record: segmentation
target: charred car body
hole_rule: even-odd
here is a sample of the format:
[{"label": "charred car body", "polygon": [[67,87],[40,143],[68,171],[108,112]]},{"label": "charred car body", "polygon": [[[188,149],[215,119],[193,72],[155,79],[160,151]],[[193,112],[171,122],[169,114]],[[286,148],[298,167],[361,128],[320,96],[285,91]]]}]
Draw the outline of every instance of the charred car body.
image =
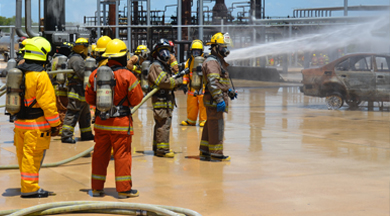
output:
[{"label": "charred car body", "polygon": [[360,53],[356,54],[350,54],[342,57],[330,63],[318,68],[311,68],[302,70],[303,77],[301,90],[306,96],[325,97],[329,109],[339,109],[345,102],[350,106],[357,106],[363,101],[390,101],[390,55],[386,55],[367,53]]}]

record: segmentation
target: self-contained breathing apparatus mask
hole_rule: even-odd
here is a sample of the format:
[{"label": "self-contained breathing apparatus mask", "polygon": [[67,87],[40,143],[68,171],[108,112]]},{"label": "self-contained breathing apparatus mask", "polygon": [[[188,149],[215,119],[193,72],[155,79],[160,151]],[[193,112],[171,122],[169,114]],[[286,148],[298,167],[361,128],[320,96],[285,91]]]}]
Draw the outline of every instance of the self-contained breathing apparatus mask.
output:
[{"label": "self-contained breathing apparatus mask", "polygon": [[192,56],[194,57],[201,56],[202,52],[202,50],[196,49],[195,49],[191,51]]},{"label": "self-contained breathing apparatus mask", "polygon": [[223,57],[227,57],[230,53],[230,51],[228,47],[226,46],[221,45],[217,45],[217,53]]},{"label": "self-contained breathing apparatus mask", "polygon": [[166,48],[162,48],[162,49],[158,51],[158,55],[157,56],[159,59],[160,60],[164,62],[168,62],[170,58],[170,51]]}]

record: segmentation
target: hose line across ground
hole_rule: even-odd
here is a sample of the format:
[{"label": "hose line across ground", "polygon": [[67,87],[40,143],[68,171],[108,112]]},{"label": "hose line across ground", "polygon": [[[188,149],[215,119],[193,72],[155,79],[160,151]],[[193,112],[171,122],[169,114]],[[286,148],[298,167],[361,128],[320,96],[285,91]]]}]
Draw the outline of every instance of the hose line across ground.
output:
[{"label": "hose line across ground", "polygon": [[59,202],[43,204],[27,208],[20,210],[12,210],[0,211],[0,215],[18,216],[31,215],[49,215],[65,213],[97,213],[112,214],[135,215],[178,216],[182,215],[193,216],[201,216],[200,214],[192,210],[178,207],[157,205],[135,203],[117,202],[88,201],[87,201],[68,201],[64,202]]}]

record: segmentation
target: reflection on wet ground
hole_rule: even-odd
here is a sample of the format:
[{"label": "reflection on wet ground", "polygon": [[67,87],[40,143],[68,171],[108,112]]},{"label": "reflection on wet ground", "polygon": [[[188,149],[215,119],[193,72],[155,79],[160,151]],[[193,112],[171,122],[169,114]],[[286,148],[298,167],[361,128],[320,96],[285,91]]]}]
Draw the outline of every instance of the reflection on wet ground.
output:
[{"label": "reflection on wet ground", "polygon": [[[224,153],[232,157],[231,162],[222,163],[208,162],[184,158],[197,155],[202,129],[197,126],[187,127],[179,125],[181,121],[186,119],[186,96],[181,92],[176,93],[178,107],[174,112],[171,134],[171,148],[177,153],[174,159],[158,158],[151,155],[153,119],[150,102],[145,105],[134,115],[133,158],[133,186],[140,191],[140,198],[119,201],[142,203],[168,205],[192,209],[204,215],[317,215],[388,215],[390,168],[390,122],[388,109],[381,112],[377,106],[372,112],[364,105],[356,110],[351,110],[346,106],[336,111],[327,110],[324,99],[307,97],[300,93],[298,85],[234,80],[238,91],[238,99],[233,101],[229,112],[226,116]],[[55,191],[58,196],[37,200],[23,200],[19,199],[20,189],[20,175],[18,170],[0,170],[0,210],[22,208],[48,202],[79,200],[118,201],[116,198],[113,163],[109,164],[106,186],[107,195],[103,198],[93,198],[89,196],[91,158],[82,158],[60,167],[41,169],[40,185],[44,188]],[[7,117],[0,114],[0,165],[16,164],[15,149],[13,143],[13,125],[7,122]],[[60,143],[58,138],[54,138],[44,162],[55,162],[72,156],[92,146],[94,142],[79,142],[74,145]],[[0,103],[4,104],[4,98],[0,98]]]}]

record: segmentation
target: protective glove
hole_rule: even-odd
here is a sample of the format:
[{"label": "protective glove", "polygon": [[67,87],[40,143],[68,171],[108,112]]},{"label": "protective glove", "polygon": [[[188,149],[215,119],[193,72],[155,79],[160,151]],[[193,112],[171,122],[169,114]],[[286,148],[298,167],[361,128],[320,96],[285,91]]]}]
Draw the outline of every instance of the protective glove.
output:
[{"label": "protective glove", "polygon": [[217,112],[224,112],[226,108],[226,105],[224,101],[220,102],[217,104]]},{"label": "protective glove", "polygon": [[238,96],[237,91],[233,90],[234,89],[229,89],[228,92],[228,96],[232,99],[230,100],[235,100],[233,99],[237,98],[237,94]]},{"label": "protective glove", "polygon": [[183,91],[185,95],[188,91],[188,88],[186,84],[182,84],[184,85],[181,85],[179,89]]},{"label": "protective glove", "polygon": [[57,136],[59,134],[60,130],[60,126],[56,126],[58,127],[51,127],[51,136]]}]

